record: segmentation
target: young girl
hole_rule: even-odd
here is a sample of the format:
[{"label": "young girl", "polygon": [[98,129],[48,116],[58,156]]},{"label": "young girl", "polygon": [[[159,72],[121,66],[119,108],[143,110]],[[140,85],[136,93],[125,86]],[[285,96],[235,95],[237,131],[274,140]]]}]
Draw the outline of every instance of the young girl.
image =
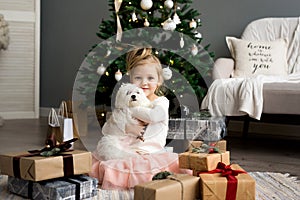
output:
[{"label": "young girl", "polygon": [[[130,144],[130,148],[134,147],[135,153],[130,157],[125,159],[101,160],[97,154],[97,150],[93,154],[93,162],[92,171],[90,175],[98,178],[99,182],[102,186],[102,189],[125,189],[132,188],[137,184],[150,181],[155,174],[162,171],[170,171],[175,173],[190,172],[186,170],[180,170],[178,166],[178,154],[168,152],[164,150],[168,129],[168,117],[169,102],[167,98],[162,96],[158,96],[160,86],[163,84],[162,67],[157,57],[152,54],[152,48],[143,48],[139,49],[135,49],[127,53],[126,62],[130,78],[130,82],[143,89],[147,97],[154,104],[153,108],[138,107],[132,108],[133,117],[141,121],[139,125],[129,124],[123,124],[125,134],[131,133],[140,136],[143,132],[144,138],[144,142],[140,140]],[[107,128],[104,124],[102,131],[106,131]]]}]

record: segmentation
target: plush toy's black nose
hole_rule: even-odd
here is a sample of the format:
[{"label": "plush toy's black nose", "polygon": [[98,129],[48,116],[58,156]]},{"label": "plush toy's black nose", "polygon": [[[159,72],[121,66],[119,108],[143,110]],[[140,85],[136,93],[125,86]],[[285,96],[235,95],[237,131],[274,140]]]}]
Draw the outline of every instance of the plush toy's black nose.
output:
[{"label": "plush toy's black nose", "polygon": [[131,95],[132,100],[135,100],[136,99],[136,95]]}]

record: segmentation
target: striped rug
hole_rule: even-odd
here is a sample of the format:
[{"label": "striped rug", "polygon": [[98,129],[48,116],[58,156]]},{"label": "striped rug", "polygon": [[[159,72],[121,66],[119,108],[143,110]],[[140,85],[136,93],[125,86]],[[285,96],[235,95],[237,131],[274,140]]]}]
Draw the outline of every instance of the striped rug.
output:
[{"label": "striped rug", "polygon": [[[256,181],[256,199],[259,200],[300,200],[300,181],[295,177],[291,176],[287,174],[268,172],[248,172]],[[93,200],[132,200],[134,195],[132,190],[125,191],[111,190],[103,190],[99,189],[97,198],[93,198]],[[11,200],[22,200],[22,198],[16,195],[10,194],[6,189],[7,176],[0,175],[0,199]]]},{"label": "striped rug", "polygon": [[297,178],[297,177],[290,176],[289,174],[276,173],[268,172],[249,172],[249,173],[256,181],[256,199],[263,200],[300,200],[300,182]]}]

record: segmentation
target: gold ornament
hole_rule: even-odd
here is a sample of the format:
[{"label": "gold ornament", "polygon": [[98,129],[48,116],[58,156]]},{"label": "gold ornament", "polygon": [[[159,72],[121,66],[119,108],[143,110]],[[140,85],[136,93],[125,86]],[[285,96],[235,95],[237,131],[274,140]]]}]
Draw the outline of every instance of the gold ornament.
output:
[{"label": "gold ornament", "polygon": [[145,27],[149,27],[150,25],[149,21],[148,21],[146,17],[144,24]]},{"label": "gold ornament", "polygon": [[193,18],[191,22],[190,20],[189,27],[192,28],[196,28],[197,27],[197,23]]}]

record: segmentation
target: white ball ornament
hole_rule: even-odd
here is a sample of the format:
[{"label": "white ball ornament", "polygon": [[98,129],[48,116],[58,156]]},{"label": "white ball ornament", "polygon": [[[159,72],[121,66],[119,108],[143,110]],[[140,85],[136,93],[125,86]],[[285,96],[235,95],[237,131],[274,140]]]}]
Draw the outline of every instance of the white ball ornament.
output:
[{"label": "white ball ornament", "polygon": [[106,70],[106,69],[103,65],[102,63],[97,69],[97,74],[102,75],[103,75]]},{"label": "white ball ornament", "polygon": [[144,26],[147,27],[151,26],[150,25],[149,20],[148,22],[147,17],[144,22]]},{"label": "white ball ornament", "polygon": [[149,10],[153,5],[153,4],[152,0],[141,0],[140,5],[143,10]]},{"label": "white ball ornament", "polygon": [[115,74],[115,78],[117,81],[121,80],[122,76],[122,74],[120,70],[118,68],[118,70]]},{"label": "white ball ornament", "polygon": [[172,76],[172,72],[170,68],[169,67],[163,68],[162,72],[163,71],[162,73],[164,80],[170,80]]},{"label": "white ball ornament", "polygon": [[167,0],[164,2],[164,6],[169,9],[170,9],[174,6],[174,2],[171,0]]},{"label": "white ball ornament", "polygon": [[163,23],[163,29],[166,30],[174,31],[176,28],[176,23],[170,18]]},{"label": "white ball ornament", "polygon": [[197,27],[197,23],[193,18],[191,22],[190,20],[189,27],[192,28],[196,28]]}]

